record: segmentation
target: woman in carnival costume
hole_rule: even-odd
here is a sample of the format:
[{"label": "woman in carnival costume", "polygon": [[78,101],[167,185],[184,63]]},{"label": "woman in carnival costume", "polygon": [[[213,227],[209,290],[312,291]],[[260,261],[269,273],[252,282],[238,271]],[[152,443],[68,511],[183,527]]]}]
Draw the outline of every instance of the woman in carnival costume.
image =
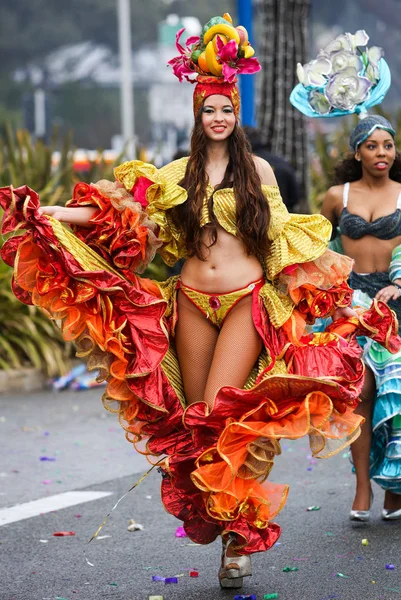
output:
[{"label": "woman in carnival costume", "polygon": [[[339,36],[308,65],[299,66],[300,85],[293,91],[292,101],[305,115],[330,117],[357,112],[362,119],[350,134],[350,145],[353,152],[335,168],[335,186],[329,189],[323,202],[322,211],[339,235],[332,246],[353,259],[354,263],[349,282],[354,292],[354,303],[369,307],[373,298],[386,304],[395,312],[401,324],[401,158],[396,149],[394,140],[395,130],[383,116],[366,114],[368,108],[382,101],[390,85],[390,73],[381,48],[375,47],[367,48],[369,37],[362,29],[354,35],[348,34]],[[361,436],[350,446],[356,474],[356,493],[350,514],[350,520],[369,521],[372,501],[371,478],[386,491],[382,518],[386,520],[401,519],[401,354],[391,354],[371,339],[360,338],[367,371],[362,403],[356,411],[365,418]]]},{"label": "woman in carnival costume", "polygon": [[[176,38],[180,56],[169,62],[179,79],[198,76],[194,93],[194,124],[190,157],[175,161],[160,169],[140,161],[126,162],[115,170],[116,182],[77,183],[68,207],[39,207],[38,194],[26,187],[1,189],[0,202],[4,209],[3,234],[26,228],[26,234],[9,238],[2,248],[2,258],[15,268],[13,291],[21,301],[37,305],[60,323],[64,339],[76,341],[77,355],[87,359],[89,368],[98,368],[108,383],[103,399],[106,408],[117,413],[129,441],[163,468],[162,499],[166,510],[184,522],[185,531],[194,542],[208,544],[221,535],[224,545],[219,577],[221,587],[240,588],[244,577],[251,574],[250,554],[270,549],[280,536],[280,527],[272,520],[285,504],[289,486],[268,481],[281,438],[294,439],[309,435],[313,455],[323,458],[335,454],[359,436],[362,418],[354,413],[363,383],[364,369],[355,335],[370,335],[394,352],[400,348],[393,315],[385,303],[374,303],[368,311],[350,311],[351,291],[346,282],[352,261],[327,249],[332,227],[322,215],[288,215],[271,169],[265,161],[252,157],[239,123],[239,94],[235,82],[237,73],[252,73],[260,69],[243,27],[234,28],[228,14],[213,18],[204,28],[200,38],[188,38],[185,49]],[[182,275],[159,284],[139,276],[158,251],[168,266],[186,257]],[[308,333],[306,327],[319,315],[334,315],[339,318],[323,333]],[[73,233],[59,222],[72,223]]]}]

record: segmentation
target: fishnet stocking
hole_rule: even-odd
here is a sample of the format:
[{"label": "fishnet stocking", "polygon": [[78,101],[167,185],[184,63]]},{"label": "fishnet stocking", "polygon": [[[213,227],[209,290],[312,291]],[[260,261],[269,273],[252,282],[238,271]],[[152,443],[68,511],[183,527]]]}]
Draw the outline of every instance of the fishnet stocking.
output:
[{"label": "fishnet stocking", "polygon": [[180,290],[177,297],[178,307],[178,319],[175,336],[176,349],[181,371],[186,399],[188,404],[204,400],[205,389],[214,351],[219,334],[219,330],[209,322],[201,312]]},{"label": "fishnet stocking", "polygon": [[214,352],[213,359],[209,372],[206,386],[204,400],[211,407],[216,394],[221,387],[228,385],[240,388],[243,387],[262,349],[262,341],[254,325],[252,317],[252,295],[248,295],[238,302],[229,313],[224,322],[219,334]]},{"label": "fishnet stocking", "polygon": [[228,385],[242,388],[246,381],[252,368],[258,357],[262,348],[262,341],[254,326],[252,318],[252,296],[246,296],[235,305],[226,318],[220,331],[208,321],[202,313],[179,290],[178,295],[178,321],[176,329],[176,348],[183,380],[185,393],[188,405],[203,400],[211,407],[217,392],[221,387]]}]

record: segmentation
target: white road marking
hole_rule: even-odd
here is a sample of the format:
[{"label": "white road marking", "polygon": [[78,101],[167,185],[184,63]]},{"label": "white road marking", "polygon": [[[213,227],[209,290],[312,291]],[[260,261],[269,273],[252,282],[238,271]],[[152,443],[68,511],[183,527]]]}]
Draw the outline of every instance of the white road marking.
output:
[{"label": "white road marking", "polygon": [[105,492],[89,491],[85,492],[71,491],[47,497],[37,500],[17,505],[4,509],[0,509],[0,526],[37,516],[41,514],[63,509],[69,507],[79,504],[95,500],[111,495],[113,492]]}]

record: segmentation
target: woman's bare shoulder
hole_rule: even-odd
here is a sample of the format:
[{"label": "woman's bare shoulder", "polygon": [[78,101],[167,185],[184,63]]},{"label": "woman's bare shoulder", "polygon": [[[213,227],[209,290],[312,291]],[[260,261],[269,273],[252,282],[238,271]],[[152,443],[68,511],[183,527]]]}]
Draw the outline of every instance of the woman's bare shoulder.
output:
[{"label": "woman's bare shoulder", "polygon": [[334,205],[338,204],[339,202],[342,203],[343,197],[343,195],[344,185],[334,185],[327,190],[324,200],[324,202]]},{"label": "woman's bare shoulder", "polygon": [[277,185],[277,181],[272,168],[268,162],[264,159],[256,155],[252,155],[255,164],[256,170],[259,175],[261,179],[261,183],[267,185]]}]

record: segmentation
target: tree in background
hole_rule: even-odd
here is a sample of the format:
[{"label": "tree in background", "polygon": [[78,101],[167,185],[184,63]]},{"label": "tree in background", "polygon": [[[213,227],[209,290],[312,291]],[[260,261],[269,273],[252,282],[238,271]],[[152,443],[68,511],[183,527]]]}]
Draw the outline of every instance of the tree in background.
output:
[{"label": "tree in background", "polygon": [[307,138],[304,118],[289,102],[289,94],[296,83],[296,62],[306,63],[307,59],[307,23],[310,4],[311,0],[263,0],[261,8],[263,23],[263,35],[260,48],[259,56],[262,67],[258,121],[262,139],[266,144],[270,152],[284,156],[295,168],[300,180],[302,199],[307,197],[308,160],[307,155]]}]

